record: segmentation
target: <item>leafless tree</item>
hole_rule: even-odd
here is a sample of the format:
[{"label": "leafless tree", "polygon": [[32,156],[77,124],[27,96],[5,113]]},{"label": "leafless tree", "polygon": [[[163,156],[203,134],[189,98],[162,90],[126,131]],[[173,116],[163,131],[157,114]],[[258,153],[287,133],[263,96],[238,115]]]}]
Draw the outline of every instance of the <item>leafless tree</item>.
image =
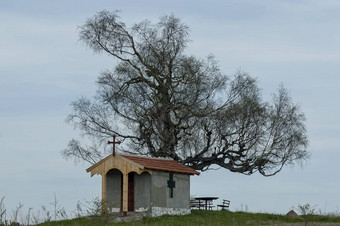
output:
[{"label": "leafless tree", "polygon": [[309,157],[307,146],[308,141],[304,122],[305,118],[298,105],[294,104],[285,88],[281,85],[271,102],[263,101],[256,79],[246,73],[238,72],[232,78],[223,74],[213,56],[202,59],[189,55],[185,52],[189,39],[188,27],[178,18],[173,15],[161,17],[159,22],[154,24],[147,20],[128,27],[121,21],[117,12],[101,11],[80,27],[80,39],[95,52],[107,54],[118,62],[113,70],[107,70],[98,77],[98,92],[93,99],[83,97],[73,102],[73,111],[68,117],[68,121],[80,130],[84,136],[91,138],[91,146],[83,145],[73,138],[63,153],[65,157],[79,159],[93,163],[104,157],[102,152],[109,137],[116,135],[125,145],[124,151],[157,157],[170,157],[197,170],[205,171],[215,164],[231,171],[249,175],[257,171],[266,176],[274,175],[286,165],[302,162]]}]

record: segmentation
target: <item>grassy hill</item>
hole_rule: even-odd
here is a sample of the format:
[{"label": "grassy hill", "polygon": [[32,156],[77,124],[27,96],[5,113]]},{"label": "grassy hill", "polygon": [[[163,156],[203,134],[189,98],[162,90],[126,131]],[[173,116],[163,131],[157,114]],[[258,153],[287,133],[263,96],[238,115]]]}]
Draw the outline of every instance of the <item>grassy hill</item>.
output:
[{"label": "grassy hill", "polygon": [[85,225],[83,226],[90,225],[140,225],[179,226],[187,225],[198,226],[209,225],[213,226],[218,225],[224,226],[233,225],[281,225],[307,225],[331,225],[340,225],[340,217],[332,217],[316,215],[310,215],[294,219],[286,216],[281,215],[258,213],[235,212],[223,211],[215,211],[193,210],[191,215],[181,216],[165,216],[152,218],[150,217],[146,217],[139,221],[116,223],[108,223],[109,217],[86,217],[69,220],[58,221],[56,222],[51,222],[40,224],[40,226],[61,225]]}]

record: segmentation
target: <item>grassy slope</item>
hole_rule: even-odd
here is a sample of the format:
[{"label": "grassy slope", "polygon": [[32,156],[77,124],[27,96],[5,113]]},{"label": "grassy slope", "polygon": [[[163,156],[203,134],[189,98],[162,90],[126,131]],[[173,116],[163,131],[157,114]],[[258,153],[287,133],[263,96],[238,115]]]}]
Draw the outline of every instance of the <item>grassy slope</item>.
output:
[{"label": "grassy slope", "polygon": [[[110,223],[106,224],[104,219],[100,218],[94,219],[81,218],[41,224],[41,226],[58,225],[114,225],[158,225],[162,226],[169,225],[167,226],[200,225],[210,225],[212,226],[221,225],[225,226],[230,225],[283,225],[288,223],[305,222],[304,218],[294,219],[280,215],[256,213],[235,212],[223,211],[215,211],[193,210],[191,215],[181,216],[165,216],[154,218],[148,217],[139,222],[117,223]],[[340,225],[340,217],[327,217],[314,215],[316,216],[308,216],[308,220],[312,222],[326,223],[337,223],[333,225]],[[316,225],[322,225],[321,223]]]}]

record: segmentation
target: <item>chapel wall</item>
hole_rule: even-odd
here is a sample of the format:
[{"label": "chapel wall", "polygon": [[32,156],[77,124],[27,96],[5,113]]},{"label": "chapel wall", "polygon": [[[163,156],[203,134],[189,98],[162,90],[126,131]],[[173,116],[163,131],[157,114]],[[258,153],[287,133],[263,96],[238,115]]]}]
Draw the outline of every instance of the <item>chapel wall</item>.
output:
[{"label": "chapel wall", "polygon": [[120,205],[121,197],[120,199],[121,193],[121,177],[122,173],[118,170],[116,169],[112,169],[107,172],[106,177],[106,203],[107,207],[111,209],[111,211],[115,212],[119,212],[121,204]]},{"label": "chapel wall", "polygon": [[190,209],[190,175],[186,174],[177,174],[173,174],[174,179],[176,182],[176,186],[173,191],[173,198],[170,198],[170,191],[168,187],[167,191],[167,207],[174,208],[184,208]]},{"label": "chapel wall", "polygon": [[170,188],[168,188],[167,183],[169,179],[169,172],[157,171],[154,170],[152,174],[151,187],[151,205],[154,207],[178,208],[190,209],[190,176],[186,174],[179,174],[173,173],[173,178],[176,184],[173,190],[173,198],[170,198]]},{"label": "chapel wall", "polygon": [[151,175],[147,172],[143,172],[141,175],[135,174],[135,201],[135,211],[138,212],[148,211],[150,209],[151,195]]}]

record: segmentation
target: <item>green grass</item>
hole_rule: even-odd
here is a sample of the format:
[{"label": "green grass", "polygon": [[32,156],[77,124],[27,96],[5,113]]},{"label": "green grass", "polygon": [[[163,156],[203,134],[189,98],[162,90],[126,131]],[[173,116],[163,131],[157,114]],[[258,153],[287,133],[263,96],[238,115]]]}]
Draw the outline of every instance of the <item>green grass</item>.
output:
[{"label": "green grass", "polygon": [[51,222],[40,224],[40,226],[67,225],[81,226],[100,225],[125,225],[129,226],[146,225],[173,226],[181,226],[185,225],[200,226],[212,226],[245,225],[281,225],[301,222],[297,225],[304,225],[306,219],[314,225],[321,225],[324,223],[336,223],[340,225],[340,217],[331,217],[316,215],[310,215],[306,218],[302,217],[298,219],[293,219],[289,217],[282,215],[259,213],[233,212],[225,211],[216,211],[194,210],[193,209],[192,214],[184,216],[171,216],[167,215],[159,217],[146,217],[139,221],[123,223],[107,223],[104,217],[85,218],[86,217],[69,220],[58,221],[56,222]]}]

